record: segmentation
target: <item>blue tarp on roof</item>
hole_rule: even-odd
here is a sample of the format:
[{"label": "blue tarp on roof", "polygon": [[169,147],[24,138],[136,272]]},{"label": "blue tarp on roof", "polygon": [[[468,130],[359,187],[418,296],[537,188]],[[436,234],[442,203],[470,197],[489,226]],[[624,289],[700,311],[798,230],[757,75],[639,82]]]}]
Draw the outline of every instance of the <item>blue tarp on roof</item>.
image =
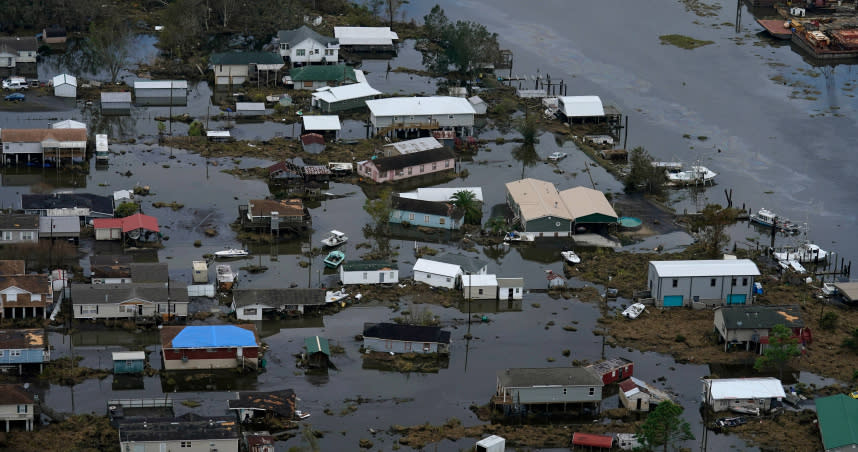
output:
[{"label": "blue tarp on roof", "polygon": [[214,325],[210,326],[189,326],[184,328],[172,341],[173,347],[178,348],[226,347],[248,347],[257,346],[255,336],[253,332],[233,325]]}]

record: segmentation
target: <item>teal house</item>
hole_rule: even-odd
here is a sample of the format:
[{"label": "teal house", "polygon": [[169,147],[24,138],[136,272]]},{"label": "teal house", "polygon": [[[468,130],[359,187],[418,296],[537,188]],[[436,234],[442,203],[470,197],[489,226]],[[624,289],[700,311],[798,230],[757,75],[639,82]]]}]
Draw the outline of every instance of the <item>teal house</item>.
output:
[{"label": "teal house", "polygon": [[41,373],[44,364],[50,360],[50,350],[47,344],[44,329],[7,329],[5,330],[0,330],[0,366],[5,367],[17,367],[19,374],[22,373],[24,367],[38,365]]},{"label": "teal house", "polygon": [[114,374],[136,374],[143,373],[145,365],[145,361],[146,353],[143,351],[132,351],[130,352],[113,352],[112,357],[114,366]]},{"label": "teal house", "polygon": [[393,196],[391,200],[392,208],[389,221],[397,224],[453,230],[458,229],[461,225],[463,217],[463,212],[448,202],[427,201]]}]

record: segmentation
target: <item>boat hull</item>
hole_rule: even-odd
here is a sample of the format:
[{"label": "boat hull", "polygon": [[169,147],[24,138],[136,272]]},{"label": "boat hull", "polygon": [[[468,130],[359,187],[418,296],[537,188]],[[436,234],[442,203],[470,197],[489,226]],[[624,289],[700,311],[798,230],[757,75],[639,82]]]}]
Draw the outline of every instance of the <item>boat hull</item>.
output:
[{"label": "boat hull", "polygon": [[792,36],[792,29],[784,27],[785,22],[783,19],[779,20],[775,20],[757,19],[757,22],[765,29],[768,34],[777,39],[784,40],[790,40]]}]

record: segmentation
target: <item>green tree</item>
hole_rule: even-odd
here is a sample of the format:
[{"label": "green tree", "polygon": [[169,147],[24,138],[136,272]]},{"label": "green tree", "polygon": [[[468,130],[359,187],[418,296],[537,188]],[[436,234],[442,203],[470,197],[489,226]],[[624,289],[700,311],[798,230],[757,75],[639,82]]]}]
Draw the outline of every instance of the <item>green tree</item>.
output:
[{"label": "green tree", "polygon": [[474,192],[469,190],[460,190],[453,194],[450,200],[454,206],[462,210],[464,214],[464,220],[465,224],[480,225],[482,216],[481,205],[480,201],[478,201]]},{"label": "green tree", "polygon": [[81,62],[93,72],[103,68],[110,74],[110,83],[115,83],[121,70],[127,67],[129,63],[133,34],[128,23],[111,14],[99,20],[90,24],[89,33],[83,47]]},{"label": "green tree", "polygon": [[760,357],[755,361],[754,368],[759,371],[766,368],[773,367],[779,371],[779,377],[782,378],[784,368],[792,358],[800,355],[797,338],[792,337],[792,330],[781,324],[773,326],[769,333],[769,342],[768,346]]},{"label": "green tree", "polygon": [[201,136],[205,135],[205,127],[200,121],[194,120],[189,127],[188,136]]},{"label": "green tree", "polygon": [[508,228],[505,219],[501,217],[492,217],[487,220],[486,224],[486,228],[491,231],[492,235],[499,235],[504,233]]},{"label": "green tree", "polygon": [[698,240],[697,245],[705,257],[714,258],[720,258],[724,248],[729,244],[730,237],[725,228],[730,224],[735,222],[735,217],[731,215],[730,211],[723,209],[719,204],[708,204],[692,221],[691,228],[697,235]]},{"label": "green tree", "polygon": [[367,198],[364,205],[364,210],[369,214],[374,223],[364,225],[364,232],[366,236],[374,238],[376,243],[376,254],[380,257],[386,257],[390,255],[389,242],[389,225],[390,215],[392,211],[391,193],[391,189],[384,189],[377,198],[373,199]]},{"label": "green tree", "polygon": [[646,450],[651,450],[658,446],[662,446],[665,452],[676,443],[682,441],[693,440],[694,436],[691,432],[689,424],[680,417],[684,409],[681,406],[670,401],[664,401],[657,405],[654,411],[649,414],[644,422],[637,430],[637,436]]},{"label": "green tree", "polygon": [[522,165],[521,175],[520,179],[525,179],[525,169],[536,165],[539,160],[539,156],[535,150],[533,145],[522,144],[522,145],[516,148],[512,151],[512,155],[515,160],[519,161]]},{"label": "green tree", "polygon": [[500,61],[500,49],[497,34],[489,32],[483,24],[467,21],[450,22],[441,8],[436,5],[424,18],[427,34],[420,46],[423,52],[423,62],[426,67],[437,74],[446,74],[451,67],[461,75],[470,75],[483,64],[494,64]]},{"label": "green tree", "polygon": [[124,202],[115,208],[115,213],[116,217],[121,217],[119,218],[127,217],[134,214],[138,212],[138,205],[133,202]]},{"label": "green tree", "polygon": [[858,352],[858,328],[855,328],[850,332],[850,336],[844,339],[842,343],[842,346],[849,349],[854,352]]},{"label": "green tree", "polygon": [[626,177],[624,183],[624,188],[627,193],[642,192],[660,196],[664,194],[667,180],[666,175],[663,169],[653,166],[653,159],[643,147],[636,147],[631,152],[629,159],[629,173]]}]

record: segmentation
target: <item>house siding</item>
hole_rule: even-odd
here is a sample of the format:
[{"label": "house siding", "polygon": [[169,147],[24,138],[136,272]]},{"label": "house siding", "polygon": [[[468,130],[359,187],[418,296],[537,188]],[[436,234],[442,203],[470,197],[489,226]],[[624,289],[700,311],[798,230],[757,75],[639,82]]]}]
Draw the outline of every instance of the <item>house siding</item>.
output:
[{"label": "house siding", "polygon": [[411,166],[396,170],[380,171],[371,160],[357,166],[357,170],[359,175],[370,178],[377,183],[381,183],[393,181],[397,181],[419,176],[436,173],[441,173],[447,171],[455,171],[455,163],[454,159],[443,159],[436,162],[432,162],[421,165]]},{"label": "house siding", "polygon": [[[480,299],[491,300],[496,300],[498,296],[498,286],[478,286],[476,285],[471,287],[464,287],[463,292],[465,299],[480,300]],[[467,284],[467,275],[463,279],[463,284]]]},{"label": "house siding", "polygon": [[456,287],[456,283],[461,274],[461,273],[454,276],[449,276],[420,271],[414,271],[414,281],[424,283],[434,287],[442,287],[452,289]]},{"label": "house siding", "polygon": [[329,113],[357,109],[366,107],[366,100],[371,99],[377,96],[368,96],[359,98],[350,99],[329,103],[320,99],[317,102],[317,106],[322,112]]},{"label": "house siding", "polygon": [[[283,43],[280,44],[279,49],[280,55],[285,58],[289,58],[290,62],[294,65],[298,63],[302,64],[307,63],[319,63],[323,62],[330,63],[336,63],[339,58],[338,52],[339,46],[328,47],[312,38],[308,38],[286,50]],[[332,55],[326,55],[326,49],[332,51]],[[304,50],[304,55],[298,55],[298,50]]]},{"label": "house siding", "polygon": [[[33,243],[38,242],[39,236],[39,229],[13,229],[11,230],[4,230],[0,231],[0,243]],[[28,234],[30,238],[27,238]]]},{"label": "house siding", "polygon": [[[139,310],[133,312],[122,308],[122,306],[136,305],[136,303],[96,304],[73,303],[74,318],[78,319],[100,319],[123,318],[132,318],[140,316],[154,316],[158,314],[167,314],[167,301],[158,303],[145,301],[143,304],[142,314]],[[178,317],[187,317],[188,313],[188,303],[182,302],[172,302],[169,303],[172,314]]]},{"label": "house siding", "polygon": [[541,236],[552,236],[565,237],[570,235],[572,226],[572,221],[568,219],[548,216],[535,219],[522,223],[523,232],[535,233]]},{"label": "house siding", "polygon": [[48,361],[49,351],[41,349],[24,349],[2,348],[0,351],[0,365],[29,364],[43,363]]},{"label": "house siding", "polygon": [[380,338],[364,337],[363,345],[365,349],[380,352],[407,353],[418,353],[422,354],[441,353],[449,353],[449,345],[432,342],[405,341],[395,340],[389,340]]},{"label": "house siding", "polygon": [[458,221],[449,216],[443,216],[403,210],[392,210],[389,221],[396,224],[408,224],[414,226],[418,226],[435,228],[451,230],[458,229],[459,226]]},{"label": "house siding", "polygon": [[[683,306],[690,306],[695,299],[708,305],[725,305],[728,297],[732,295],[745,295],[745,305],[751,305],[753,300],[753,288],[755,277],[751,275],[712,276],[680,277],[660,277],[657,273],[654,266],[650,264],[648,272],[648,287],[651,292],[657,306],[664,306],[664,298],[672,296],[683,296]],[[732,285],[732,278],[736,278],[736,286]],[[676,280],[676,287],[673,287],[673,280]],[[712,279],[716,280],[713,287]]]},{"label": "house siding", "polygon": [[346,285],[355,284],[382,284],[399,283],[399,272],[395,269],[372,271],[345,271],[341,265],[340,270],[340,277],[342,284]]},{"label": "house siding", "polygon": [[[501,394],[512,400],[522,404],[541,404],[599,402],[602,400],[602,386],[556,385],[558,386],[526,387],[501,387]],[[590,395],[591,387],[594,393]]]},{"label": "house siding", "polygon": [[372,113],[370,119],[375,129],[381,129],[396,124],[423,124],[436,123],[439,128],[474,127],[474,114],[462,114],[420,115],[393,115],[377,116]]},{"label": "house siding", "polygon": [[220,452],[239,452],[238,438],[234,439],[203,439],[190,441],[190,447],[182,447],[183,442],[187,445],[188,441],[124,441],[120,442],[121,450],[133,452],[159,452],[170,451],[193,452],[210,452],[213,450]]},{"label": "house siding", "polygon": [[142,373],[145,367],[144,360],[115,360],[113,369],[115,374],[129,374]]},{"label": "house siding", "polygon": [[[226,348],[214,348],[186,349],[178,348],[162,349],[162,355],[164,362],[164,368],[167,370],[177,370],[221,368],[235,368],[240,366],[242,360],[238,355],[238,348],[234,347]],[[242,354],[244,362],[255,366],[258,362],[258,347],[242,347]],[[183,357],[188,358],[183,362]]]},{"label": "house siding", "polygon": [[26,422],[26,431],[32,431],[34,416],[34,404],[21,404],[20,406],[25,407],[24,413],[19,413],[19,405],[17,404],[9,404],[5,405],[0,405],[0,425],[5,424],[5,421],[16,422]]},{"label": "house siding", "polygon": [[221,64],[217,65],[213,65],[214,70],[215,84],[218,85],[239,85],[244,83],[248,79],[249,65],[228,65]]}]

